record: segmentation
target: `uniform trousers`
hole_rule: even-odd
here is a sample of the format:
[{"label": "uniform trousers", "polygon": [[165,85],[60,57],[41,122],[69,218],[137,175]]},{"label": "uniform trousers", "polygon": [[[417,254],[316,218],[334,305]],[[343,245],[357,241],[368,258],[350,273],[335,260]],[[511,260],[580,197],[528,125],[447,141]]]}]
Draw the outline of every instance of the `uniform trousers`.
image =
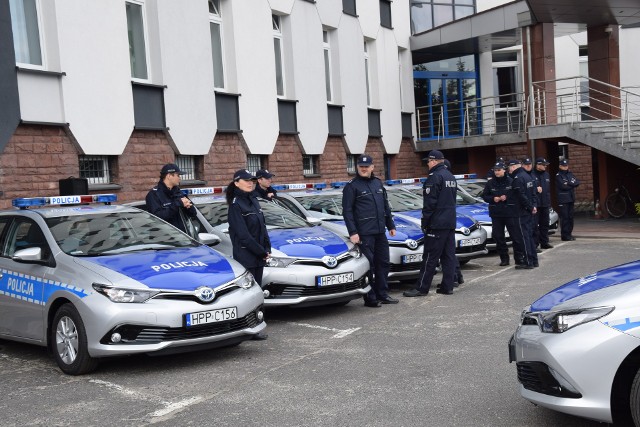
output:
[{"label": "uniform trousers", "polygon": [[455,261],[455,230],[428,230],[425,234],[423,262],[421,268],[419,276],[416,283],[416,289],[421,292],[428,293],[431,286],[439,259],[442,267],[442,278],[441,289],[444,291],[452,291],[454,283]]},{"label": "uniform trousers", "polygon": [[536,247],[541,245],[546,247],[549,243],[549,225],[550,207],[538,207],[537,212],[534,217],[534,241]]},{"label": "uniform trousers", "polygon": [[[514,258],[517,262],[515,248],[519,246],[514,241],[518,238],[518,234],[515,229],[515,217],[492,217],[492,237],[496,243],[496,249],[500,257],[501,261],[509,261],[509,255],[506,237],[505,227],[514,242],[513,244],[514,248]],[[520,247],[523,245],[520,242]]]},{"label": "uniform trousers", "polygon": [[259,266],[261,267],[257,267],[247,268],[247,269],[254,277],[255,281],[262,287],[262,281],[264,266]]},{"label": "uniform trousers", "polygon": [[[516,232],[522,240],[522,246],[518,249],[521,251],[522,259],[522,264],[532,266],[537,265],[538,261],[536,249],[533,237],[533,214],[517,217]],[[514,247],[514,257],[515,255],[515,245]],[[516,244],[514,239],[514,245]]]},{"label": "uniform trousers", "polygon": [[389,257],[389,244],[385,233],[380,233],[371,235],[360,235],[361,244],[359,248],[370,263],[369,278],[371,289],[364,297],[365,302],[374,302],[378,300],[389,298],[387,278],[389,273],[390,262]]},{"label": "uniform trousers", "polygon": [[574,202],[570,203],[564,203],[558,205],[558,213],[560,218],[561,234],[561,239],[566,240],[571,239],[574,225]]}]

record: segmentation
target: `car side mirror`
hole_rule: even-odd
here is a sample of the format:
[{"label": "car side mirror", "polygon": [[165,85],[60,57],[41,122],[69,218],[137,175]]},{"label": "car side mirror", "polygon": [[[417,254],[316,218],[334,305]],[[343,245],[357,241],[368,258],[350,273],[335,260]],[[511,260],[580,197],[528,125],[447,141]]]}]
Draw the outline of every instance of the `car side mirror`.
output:
[{"label": "car side mirror", "polygon": [[314,226],[320,225],[323,222],[322,219],[315,217],[308,216],[306,219],[307,222]]},{"label": "car side mirror", "polygon": [[22,263],[30,263],[28,264],[37,263],[43,263],[42,254],[42,249],[39,247],[33,247],[29,248],[18,250],[13,254],[12,260]]},{"label": "car side mirror", "polygon": [[214,246],[220,243],[221,239],[216,235],[211,233],[199,233],[198,235],[198,239],[201,243],[206,245],[209,246]]}]

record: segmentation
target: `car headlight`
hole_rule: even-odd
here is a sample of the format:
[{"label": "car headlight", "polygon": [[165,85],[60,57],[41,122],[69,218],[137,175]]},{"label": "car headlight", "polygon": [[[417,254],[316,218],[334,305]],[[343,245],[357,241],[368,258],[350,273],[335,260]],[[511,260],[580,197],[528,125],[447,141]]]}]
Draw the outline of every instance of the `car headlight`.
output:
[{"label": "car headlight", "polygon": [[357,259],[360,258],[362,254],[358,245],[354,245],[348,252],[352,257]]},{"label": "car headlight", "polygon": [[241,288],[244,289],[250,289],[253,285],[257,283],[254,278],[254,277],[251,273],[247,272],[241,276],[237,279],[235,283]]},{"label": "car headlight", "polygon": [[283,268],[288,266],[297,260],[295,259],[297,258],[279,257],[270,257],[267,261],[267,266],[270,267],[274,267]]},{"label": "car headlight", "polygon": [[159,293],[159,291],[136,289],[131,289],[119,288],[97,283],[92,285],[97,292],[109,298],[112,302],[121,303],[142,303],[146,301]]},{"label": "car headlight", "polygon": [[566,310],[562,311],[543,313],[538,313],[538,322],[542,332],[553,333],[561,333],[581,324],[593,321],[605,316],[612,312],[616,308],[611,305],[606,307],[601,307],[581,309]]}]

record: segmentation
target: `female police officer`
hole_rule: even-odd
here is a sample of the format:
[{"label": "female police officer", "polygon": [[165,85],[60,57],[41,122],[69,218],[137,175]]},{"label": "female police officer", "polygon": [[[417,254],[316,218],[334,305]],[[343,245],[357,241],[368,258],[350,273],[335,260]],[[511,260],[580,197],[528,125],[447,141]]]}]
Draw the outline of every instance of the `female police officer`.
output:
[{"label": "female police officer", "polygon": [[[233,252],[233,258],[245,267],[248,271],[252,273],[257,283],[262,285],[263,270],[267,260],[270,256],[271,248],[270,241],[267,231],[264,217],[258,201],[253,193],[256,177],[246,170],[239,170],[234,173],[233,181],[227,186],[226,195],[226,201],[229,206],[228,211],[229,234],[232,242]],[[253,339],[267,339],[267,334],[259,333]]]}]

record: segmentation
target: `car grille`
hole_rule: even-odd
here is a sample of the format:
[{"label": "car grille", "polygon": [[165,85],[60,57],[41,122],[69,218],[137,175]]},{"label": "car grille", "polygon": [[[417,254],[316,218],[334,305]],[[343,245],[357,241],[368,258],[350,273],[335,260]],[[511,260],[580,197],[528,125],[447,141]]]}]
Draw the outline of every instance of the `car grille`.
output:
[{"label": "car grille", "polygon": [[390,264],[390,272],[402,272],[420,270],[422,262],[412,262],[414,263],[398,264]]},{"label": "car grille", "polygon": [[477,245],[462,247],[457,247],[455,251],[458,254],[464,254],[471,253],[479,251],[483,251],[486,247],[484,243],[482,244]]},{"label": "car grille", "polygon": [[550,372],[547,365],[542,362],[516,362],[518,379],[526,389],[539,393],[558,397],[577,398],[583,397],[579,393],[575,393],[562,387]]},{"label": "car grille", "polygon": [[[308,259],[300,259],[295,262],[295,264],[306,265],[319,266],[327,268],[327,265],[320,259],[316,260]],[[343,255],[339,257],[336,257],[337,261],[336,266],[330,268],[335,268],[344,262],[352,260],[353,258],[352,256],[347,254],[348,255]]]},{"label": "car grille", "polygon": [[110,342],[110,338],[113,333],[120,333],[122,339],[118,344],[151,344],[169,341],[176,341],[214,336],[255,327],[260,323],[257,318],[257,311],[263,310],[261,306],[260,308],[241,318],[228,321],[214,323],[187,328],[185,327],[171,328],[153,327],[133,325],[120,325],[105,335],[101,341],[102,344],[106,344],[117,345]]},{"label": "car grille", "polygon": [[272,297],[279,298],[294,298],[314,296],[328,295],[351,291],[365,288],[367,286],[366,275],[352,282],[336,285],[320,287],[315,287],[293,284],[271,283],[264,288],[269,291]]}]

